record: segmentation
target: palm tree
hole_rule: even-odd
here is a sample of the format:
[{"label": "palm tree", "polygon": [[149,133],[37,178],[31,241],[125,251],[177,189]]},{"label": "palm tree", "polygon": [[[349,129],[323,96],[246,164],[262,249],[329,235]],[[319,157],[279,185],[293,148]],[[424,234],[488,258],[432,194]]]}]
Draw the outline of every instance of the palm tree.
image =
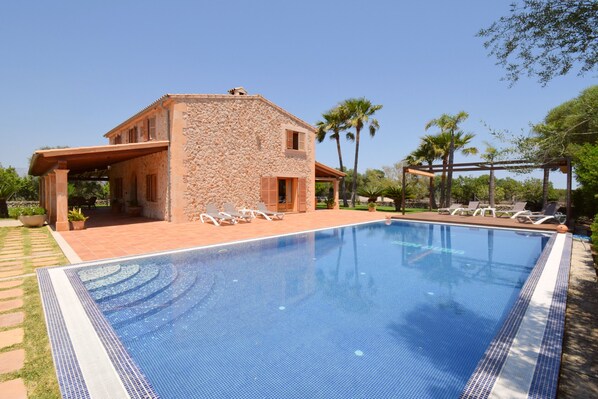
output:
[{"label": "palm tree", "polygon": [[[505,151],[499,149],[487,142],[484,142],[486,148],[485,152],[480,156],[491,165],[492,168],[494,162],[498,160],[503,154]],[[495,204],[495,181],[494,170],[490,168],[489,183],[489,206],[493,208]]]},{"label": "palm tree", "polygon": [[[323,121],[316,122],[317,130],[317,139],[321,144],[329,131],[330,133],[329,138],[336,141],[339,160],[340,170],[344,172],[343,162],[340,141],[340,132],[347,129],[346,121],[348,117],[345,109],[339,106],[323,114],[322,113]],[[348,207],[345,184],[345,180],[344,177],[341,181],[341,197],[343,201],[343,206]],[[346,136],[348,140],[353,141],[354,137],[353,133],[347,131]]]},{"label": "palm tree", "polygon": [[[440,158],[442,154],[439,147],[430,138],[434,136],[426,136],[422,138],[417,149],[412,152],[405,158],[405,162],[409,165],[420,165],[425,162],[426,162],[430,169],[430,173],[432,171],[431,167],[436,159]],[[437,208],[434,193],[434,177],[429,177],[429,209],[431,210]]]},{"label": "palm tree", "polygon": [[[376,131],[379,127],[379,124],[377,120],[373,118],[374,113],[381,109],[383,105],[373,105],[370,101],[363,97],[359,98],[353,98],[345,100],[340,106],[344,108],[348,114],[347,125],[355,129],[355,149],[354,174],[357,175],[360,135],[362,128],[369,124],[369,132],[371,137],[374,137]],[[352,185],[351,198],[353,208],[355,205],[356,185],[357,181],[354,178]]]},{"label": "palm tree", "polygon": [[[459,124],[468,118],[469,114],[464,111],[459,111],[456,115],[442,114],[439,118],[430,120],[425,127],[426,130],[432,126],[436,126],[440,128],[442,133],[446,132],[450,134],[450,141],[448,161],[448,166],[447,183],[445,201],[450,202],[452,186],[452,180],[454,157],[454,153],[456,149],[455,140],[455,135],[459,128]],[[445,204],[443,205],[447,206],[450,204]]]},{"label": "palm tree", "polygon": [[441,191],[440,204],[447,207],[450,206],[451,197],[449,192],[448,177],[447,171],[449,170],[450,162],[450,156],[451,144],[454,146],[454,150],[459,151],[465,155],[477,154],[479,150],[475,147],[467,147],[475,135],[470,133],[465,133],[460,131],[452,135],[447,132],[431,136],[425,136],[422,140],[430,142],[437,150],[440,154],[439,158],[442,160]]}]

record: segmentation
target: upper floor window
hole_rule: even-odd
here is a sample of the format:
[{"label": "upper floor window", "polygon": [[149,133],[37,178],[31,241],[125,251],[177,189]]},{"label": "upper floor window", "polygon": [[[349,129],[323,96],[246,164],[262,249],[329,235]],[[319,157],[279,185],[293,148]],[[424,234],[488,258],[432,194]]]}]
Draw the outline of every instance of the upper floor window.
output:
[{"label": "upper floor window", "polygon": [[286,130],[286,149],[289,150],[306,151],[305,144],[305,133],[290,130]]},{"label": "upper floor window", "polygon": [[153,117],[147,119],[147,124],[148,140],[155,140],[156,138],[156,119],[157,118]]},{"label": "upper floor window", "polygon": [[137,137],[137,128],[136,126],[128,130],[128,143],[136,143],[138,142]]},{"label": "upper floor window", "polygon": [[122,144],[122,137],[120,134],[116,136],[114,138],[114,144]]}]

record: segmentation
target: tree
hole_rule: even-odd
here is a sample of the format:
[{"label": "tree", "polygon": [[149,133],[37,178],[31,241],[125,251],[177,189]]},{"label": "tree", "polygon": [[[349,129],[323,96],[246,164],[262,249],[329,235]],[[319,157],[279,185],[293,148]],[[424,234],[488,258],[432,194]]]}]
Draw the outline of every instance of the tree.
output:
[{"label": "tree", "polygon": [[497,57],[497,64],[506,69],[506,80],[513,84],[525,73],[530,77],[537,77],[539,82],[544,86],[554,77],[567,74],[576,64],[580,65],[578,76],[596,69],[598,64],[598,0],[522,0],[511,4],[510,15],[501,17],[487,28],[479,31],[478,36],[485,38],[484,47],[490,50],[489,55]]},{"label": "tree", "polygon": [[[384,188],[383,193],[384,196],[392,199],[395,207],[395,211],[399,212],[401,210],[403,191],[402,185],[393,184],[395,185],[390,185]],[[405,198],[410,199],[414,198],[413,193],[410,186],[405,185]]]},{"label": "tree", "polygon": [[3,168],[0,164],[0,218],[9,218],[7,202],[19,189],[21,185],[21,180],[16,171],[14,167]]},{"label": "tree", "polygon": [[448,159],[448,169],[446,183],[446,187],[445,202],[443,206],[449,206],[451,195],[452,181],[455,145],[455,135],[459,128],[459,124],[468,118],[469,114],[464,111],[459,111],[456,115],[442,114],[439,118],[430,120],[425,127],[426,130],[433,126],[437,126],[441,129],[441,133],[447,133],[450,135],[450,139]]},{"label": "tree", "polygon": [[[573,157],[575,169],[578,158],[575,156],[578,146],[587,143],[592,144],[598,142],[598,86],[591,86],[581,92],[579,96],[560,105],[549,111],[543,121],[532,127],[531,135],[522,135],[509,138],[503,135],[497,135],[500,139],[510,141],[512,146],[511,150],[523,159],[544,163],[566,157]],[[548,186],[550,170],[545,167],[543,183],[543,203],[548,202]]]},{"label": "tree", "polygon": [[447,185],[448,178],[447,169],[449,171],[450,161],[451,141],[454,149],[459,151],[465,155],[476,154],[478,151],[476,147],[468,147],[469,143],[473,139],[474,135],[470,133],[457,132],[451,139],[451,135],[447,132],[434,135],[425,136],[422,140],[435,149],[439,155],[438,158],[442,160],[442,170],[440,188],[440,205],[448,207],[451,197],[448,184]]},{"label": "tree", "polygon": [[576,191],[578,201],[576,201],[576,212],[592,217],[598,212],[598,145],[585,144],[577,150],[575,161],[576,165],[575,173],[577,181],[582,185]]},{"label": "tree", "polygon": [[374,185],[366,185],[358,190],[357,195],[367,198],[367,202],[370,203],[374,203],[377,201],[378,197],[382,196],[384,194],[384,190],[382,187]]},{"label": "tree", "polygon": [[35,176],[28,175],[20,179],[22,180],[19,188],[14,197],[17,199],[32,201],[39,200],[39,184],[40,178]]},{"label": "tree", "polygon": [[[498,161],[509,150],[499,149],[488,142],[484,142],[486,148],[485,152],[481,155],[482,159],[488,162],[492,168],[494,162]],[[489,174],[488,193],[488,199],[490,208],[495,206],[495,174],[493,169],[491,169]]]},{"label": "tree", "polygon": [[[368,100],[362,97],[363,98],[353,98],[345,100],[341,105],[346,111],[348,116],[347,125],[355,129],[355,158],[353,171],[357,175],[358,167],[358,160],[360,140],[360,133],[363,128],[369,124],[369,132],[371,137],[374,137],[376,132],[379,128],[379,124],[377,120],[373,118],[374,113],[381,109],[383,105],[374,105]],[[357,181],[353,179],[351,195],[353,208],[355,205],[356,186]]]},{"label": "tree", "polygon": [[[340,132],[346,130],[348,127],[346,123],[348,116],[344,107],[339,106],[330,110],[322,115],[323,120],[316,123],[317,129],[317,139],[321,144],[330,131],[330,139],[335,140],[339,159],[339,171],[344,171],[341,147],[340,142]],[[344,177],[341,181],[341,197],[343,201],[343,206],[348,207],[346,192],[345,180]],[[353,141],[354,137],[353,133],[347,131],[346,136],[348,140]]]},{"label": "tree", "polygon": [[[417,149],[412,152],[406,157],[405,162],[409,165],[420,165],[426,162],[430,168],[430,172],[434,161],[440,158],[442,154],[441,150],[431,138],[432,136],[424,136],[421,140]],[[437,208],[435,200],[434,189],[434,177],[429,177],[429,209],[431,210]]]}]

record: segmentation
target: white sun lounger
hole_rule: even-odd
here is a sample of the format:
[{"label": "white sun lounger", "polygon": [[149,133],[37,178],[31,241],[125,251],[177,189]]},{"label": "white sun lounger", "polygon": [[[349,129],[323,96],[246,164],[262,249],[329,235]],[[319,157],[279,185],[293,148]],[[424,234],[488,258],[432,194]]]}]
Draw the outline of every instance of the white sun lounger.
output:
[{"label": "white sun lounger", "polygon": [[465,207],[454,209],[456,210],[452,211],[451,215],[456,215],[458,212],[462,215],[472,213],[475,217],[475,215],[479,208],[478,209],[480,202],[478,201],[470,201],[466,209]]},{"label": "white sun lounger", "polygon": [[560,213],[556,212],[558,208],[558,202],[551,202],[546,205],[545,209],[541,212],[530,212],[523,214],[518,215],[516,218],[518,222],[525,223],[530,222],[534,224],[541,224],[548,221],[554,222],[555,221],[560,224],[564,224],[566,220],[566,216]]},{"label": "white sun lounger", "polygon": [[200,219],[202,223],[205,223],[204,218],[212,221],[215,226],[219,226],[223,221],[229,222],[230,224],[234,224],[237,222],[234,217],[222,212],[219,212],[214,204],[206,204],[206,212],[200,215]]},{"label": "white sun lounger", "polygon": [[251,210],[251,212],[255,215],[260,215],[264,217],[264,218],[268,220],[272,220],[272,217],[276,217],[278,219],[282,220],[284,217],[284,213],[280,212],[275,212],[268,210],[264,202],[259,202],[257,205],[257,210]]},{"label": "white sun lounger", "polygon": [[528,202],[516,202],[510,209],[496,210],[495,213],[497,217],[504,216],[508,216],[512,219],[516,219],[516,217],[522,214],[526,214],[530,212],[526,210],[525,211],[525,207],[527,203]]},{"label": "white sun lounger", "polygon": [[226,214],[238,220],[243,220],[246,222],[251,222],[253,215],[249,212],[239,212],[232,203],[228,202],[227,202],[223,204],[224,211],[220,213]]},{"label": "white sun lounger", "polygon": [[456,204],[451,204],[450,207],[446,208],[438,208],[438,214],[443,214],[445,213],[450,214],[457,209],[464,207],[463,206],[463,205],[459,203],[454,203]]}]

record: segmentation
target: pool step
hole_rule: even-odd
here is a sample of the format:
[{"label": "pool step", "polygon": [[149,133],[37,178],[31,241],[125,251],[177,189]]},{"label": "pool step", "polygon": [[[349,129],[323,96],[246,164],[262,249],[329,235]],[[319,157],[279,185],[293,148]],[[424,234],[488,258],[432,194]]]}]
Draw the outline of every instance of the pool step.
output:
[{"label": "pool step", "polygon": [[153,279],[145,284],[142,289],[130,290],[123,294],[100,302],[98,304],[101,310],[106,314],[112,313],[138,304],[144,301],[148,300],[166,290],[174,281],[177,277],[177,271],[173,264],[163,265],[160,267],[159,274]]},{"label": "pool step", "polygon": [[116,285],[127,279],[134,277],[140,270],[140,266],[137,264],[130,265],[122,265],[119,271],[116,273],[111,274],[104,278],[96,279],[92,281],[85,283],[85,286],[90,293],[97,290]]},{"label": "pool step", "polygon": [[197,270],[190,269],[183,273],[179,273],[177,277],[168,287],[158,294],[146,300],[139,302],[134,305],[114,312],[107,316],[113,326],[117,328],[123,325],[142,319],[169,307],[173,303],[190,291],[197,279]]},{"label": "pool step", "polygon": [[135,316],[119,322],[115,323],[111,320],[113,325],[123,340],[127,341],[132,340],[153,332],[171,324],[187,314],[201,304],[208,301],[217,283],[217,278],[211,273],[204,271],[196,275],[194,282],[190,287],[164,304],[145,309]]},{"label": "pool step", "polygon": [[87,283],[96,280],[104,278],[119,272],[122,269],[120,264],[115,265],[110,265],[98,267],[89,267],[82,270],[78,271],[78,275],[82,282]]},{"label": "pool step", "polygon": [[154,280],[158,276],[160,271],[159,267],[154,264],[149,264],[141,266],[139,272],[132,277],[121,281],[118,283],[107,287],[103,287],[93,291],[89,294],[99,303],[123,295],[134,290],[141,290],[141,288]]}]

